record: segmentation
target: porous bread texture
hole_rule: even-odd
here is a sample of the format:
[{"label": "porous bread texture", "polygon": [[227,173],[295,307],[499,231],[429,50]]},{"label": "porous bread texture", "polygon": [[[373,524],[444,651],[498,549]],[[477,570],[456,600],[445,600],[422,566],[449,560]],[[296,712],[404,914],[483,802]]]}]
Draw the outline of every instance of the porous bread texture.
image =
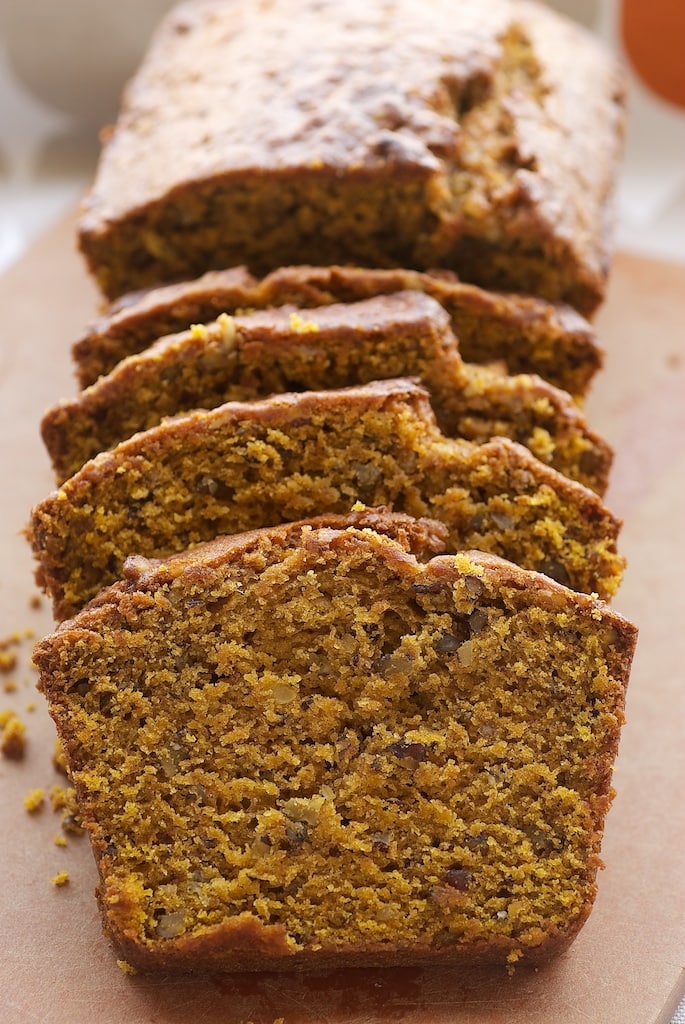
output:
[{"label": "porous bread texture", "polygon": [[96,457],[35,508],[27,532],[38,562],[36,580],[50,594],[57,619],[71,615],[118,575],[128,554],[162,557],[219,535],[300,519],[323,512],[347,512],[357,499],[368,505],[390,504],[396,511],[438,519],[448,527],[448,551],[473,547],[503,555],[528,568],[540,570],[578,590],[609,596],[618,588],[624,562],[615,549],[619,523],[592,492],[543,465],[527,449],[501,438],[482,445],[444,437],[439,431],[425,389],[409,380],[379,382],[335,391],[279,395],[260,402],[234,403],[173,418]]},{"label": "porous bread texture", "polygon": [[231,314],[286,305],[308,308],[339,302],[353,302],[411,289],[431,296],[448,311],[464,360],[474,363],[503,362],[510,373],[535,373],[575,396],[583,396],[604,358],[591,325],[570,307],[527,295],[487,291],[459,280],[449,271],[425,273],[404,269],[394,270],[345,266],[318,267],[297,265],[281,267],[259,280],[242,267],[210,272],[195,280],[180,282],[124,296],[113,303],[74,345],[72,350],[80,386],[86,388],[126,357],[142,351],[160,337],[185,330],[193,324],[208,322],[223,313]]},{"label": "porous bread texture", "polygon": [[275,0],[269,6],[231,0],[195,0],[180,6],[166,18],[141,69],[128,87],[120,117],[107,139],[94,185],[85,202],[80,222],[80,245],[103,291],[110,297],[145,286],[243,262],[259,272],[289,263],[294,252],[303,263],[452,268],[477,283],[563,299],[588,313],[602,300],[609,263],[614,186],[622,136],[624,87],[614,60],[587,31],[543,6],[519,0],[392,0],[379,6],[360,0]]},{"label": "porous bread texture", "polygon": [[446,310],[424,293],[408,291],[352,303],[305,310],[279,309],[231,318],[222,313],[217,322],[160,340],[141,354],[130,357],[75,398],[63,401],[46,412],[40,427],[59,484],[89,459],[140,431],[157,425],[164,417],[197,408],[213,408],[225,402],[253,400],[273,393],[341,387],[394,377],[419,376],[428,389],[438,424],[445,435],[481,441],[497,436],[510,437],[532,450],[541,460],[601,494],[605,490],[611,459],[611,448],[587,427],[584,417],[569,396],[534,376],[508,377],[493,369],[462,363]]},{"label": "porous bread texture", "polygon": [[339,966],[540,961],[568,946],[590,912],[636,630],[602,603],[478,551],[431,559],[416,528],[408,530],[418,560],[386,514],[383,536],[357,519],[292,525],[219,540],[163,562],[132,558],[125,577],[36,647],[34,655],[68,761],[100,874],[99,898],[106,929],[128,962],[143,970],[280,970]]}]

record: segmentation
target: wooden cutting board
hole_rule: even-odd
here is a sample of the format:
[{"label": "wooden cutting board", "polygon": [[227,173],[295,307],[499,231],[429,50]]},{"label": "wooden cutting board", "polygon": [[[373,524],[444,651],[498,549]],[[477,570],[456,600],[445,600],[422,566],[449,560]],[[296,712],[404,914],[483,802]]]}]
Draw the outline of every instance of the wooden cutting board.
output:
[{"label": "wooden cutting board", "polygon": [[[609,358],[588,405],[591,421],[618,449],[609,504],[626,519],[621,542],[630,567],[615,606],[639,625],[641,633],[629,691],[627,717],[615,778],[618,795],[607,821],[599,895],[592,916],[568,954],[541,969],[461,971],[416,969],[330,972],[313,976],[214,976],[199,979],[145,978],[125,976],[101,933],[93,892],[97,880],[86,839],[70,838],[66,850],[53,844],[60,822],[48,804],[31,816],[22,805],[28,790],[64,782],[51,765],[54,733],[29,665],[31,641],[20,642],[17,669],[0,676],[0,709],[14,707],[27,726],[28,750],[21,764],[0,759],[0,935],[0,1021],[15,1024],[247,1024],[269,1024],[281,1018],[288,1024],[399,1022],[405,1024],[666,1024],[685,988],[685,645],[685,267],[623,255],[617,259],[610,296],[598,324]],[[0,281],[0,390],[2,499],[0,505],[0,636],[32,628],[38,636],[52,628],[46,600],[38,611],[29,606],[35,592],[28,549],[19,534],[30,507],[51,489],[51,476],[37,430],[43,408],[74,390],[68,347],[95,312],[97,298],[73,247],[73,222],[69,219],[51,232]],[[69,885],[57,889],[49,880],[60,870],[69,871]],[[16,680],[16,693],[3,692],[3,681]]]}]

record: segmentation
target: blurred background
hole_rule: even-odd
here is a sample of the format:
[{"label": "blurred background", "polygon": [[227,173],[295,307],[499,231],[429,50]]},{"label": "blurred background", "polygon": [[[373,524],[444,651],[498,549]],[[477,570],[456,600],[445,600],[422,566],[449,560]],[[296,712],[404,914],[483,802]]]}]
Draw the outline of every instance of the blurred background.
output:
[{"label": "blurred background", "polygon": [[[91,178],[97,156],[99,129],[114,119],[123,85],[138,64],[153,30],[172,0],[53,0],[2,0],[0,7],[0,271],[16,259],[38,233],[78,200]],[[587,25],[620,54],[628,69],[630,85],[630,119],[620,192],[618,246],[658,257],[685,261],[685,0],[548,0],[549,4]]]}]

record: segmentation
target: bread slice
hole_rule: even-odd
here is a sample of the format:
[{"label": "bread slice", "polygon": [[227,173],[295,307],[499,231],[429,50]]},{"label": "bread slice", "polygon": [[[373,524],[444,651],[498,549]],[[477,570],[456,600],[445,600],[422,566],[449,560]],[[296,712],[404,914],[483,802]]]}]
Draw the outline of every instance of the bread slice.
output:
[{"label": "bread slice", "polygon": [[634,627],[593,597],[573,593],[550,580],[478,551],[432,558],[440,528],[374,512],[224,537],[162,562],[133,557],[120,581],[37,646],[34,656],[62,743],[100,873],[99,899],[106,930],[127,962],[144,971],[317,969],[345,966],[541,961],[566,948],[590,913],[635,635]]},{"label": "bread slice", "polygon": [[440,429],[447,435],[482,441],[494,436],[507,436],[529,447],[543,461],[601,494],[605,490],[612,454],[608,445],[588,429],[580,410],[566,394],[530,374],[508,377],[490,368],[462,363],[446,310],[425,294],[411,291],[303,311],[280,309],[231,318],[223,314],[212,324],[161,340],[139,355],[129,357],[75,399],[63,401],[47,412],[40,427],[59,482],[76,472],[90,458],[140,431],[158,424],[163,417],[196,408],[212,408],[224,402],[252,400],[277,392],[340,387],[400,376],[419,376],[427,387]]},{"label": "bread slice", "polygon": [[359,0],[275,0],[264,6],[245,0],[194,0],[171,11],[126,93],[121,114],[107,137],[95,183],[84,205],[80,223],[80,245],[103,291],[110,297],[145,286],[243,262],[259,272],[286,264],[296,252],[301,262],[448,268],[477,283],[563,299],[585,313],[594,310],[603,297],[609,261],[614,188],[622,135],[624,86],[615,61],[588,31],[541,5],[518,0],[389,0],[381,5]]},{"label": "bread slice", "polygon": [[331,391],[280,395],[257,403],[227,403],[211,411],[198,411],[171,419],[96,457],[34,509],[28,533],[38,561],[37,582],[51,595],[56,618],[69,617],[119,574],[128,554],[163,557],[220,534],[302,519],[324,511],[347,512],[358,499],[368,505],[389,504],[397,511],[438,519],[448,526],[448,551],[476,547],[505,556],[526,567],[541,570],[579,590],[610,596],[619,584],[624,560],[615,552],[619,523],[592,492],[543,465],[528,450],[503,438],[481,445],[445,438],[438,430],[426,390],[408,379]]},{"label": "bread slice", "polygon": [[87,387],[129,355],[140,352],[161,337],[188,329],[192,324],[208,322],[223,313],[231,314],[286,305],[305,308],[340,302],[356,302],[380,295],[410,290],[427,293],[448,311],[463,359],[474,363],[503,362],[511,373],[535,373],[575,396],[583,396],[604,358],[591,325],[571,307],[520,294],[487,291],[460,281],[450,271],[423,273],[410,270],[370,269],[346,266],[286,266],[258,280],[243,267],[208,272],[201,277],[124,296],[110,305],[103,315],[89,327],[72,348],[80,386]]}]

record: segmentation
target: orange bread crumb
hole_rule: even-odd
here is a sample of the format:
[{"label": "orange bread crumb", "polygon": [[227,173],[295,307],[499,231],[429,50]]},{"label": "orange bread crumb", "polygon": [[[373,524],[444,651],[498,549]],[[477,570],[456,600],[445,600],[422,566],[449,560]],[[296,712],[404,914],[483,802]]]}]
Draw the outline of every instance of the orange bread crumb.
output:
[{"label": "orange bread crumb", "polygon": [[30,813],[34,813],[41,809],[44,805],[45,797],[45,791],[41,788],[32,789],[25,797],[23,802],[25,809]]},{"label": "orange bread crumb", "polygon": [[7,716],[3,716],[4,718],[2,733],[0,737],[0,751],[5,758],[12,760],[20,760],[24,757],[26,748],[26,727],[22,721],[12,712]]},{"label": "orange bread crumb", "polygon": [[0,672],[7,673],[11,671],[16,667],[17,661],[17,656],[15,652],[4,651],[0,651]]}]

